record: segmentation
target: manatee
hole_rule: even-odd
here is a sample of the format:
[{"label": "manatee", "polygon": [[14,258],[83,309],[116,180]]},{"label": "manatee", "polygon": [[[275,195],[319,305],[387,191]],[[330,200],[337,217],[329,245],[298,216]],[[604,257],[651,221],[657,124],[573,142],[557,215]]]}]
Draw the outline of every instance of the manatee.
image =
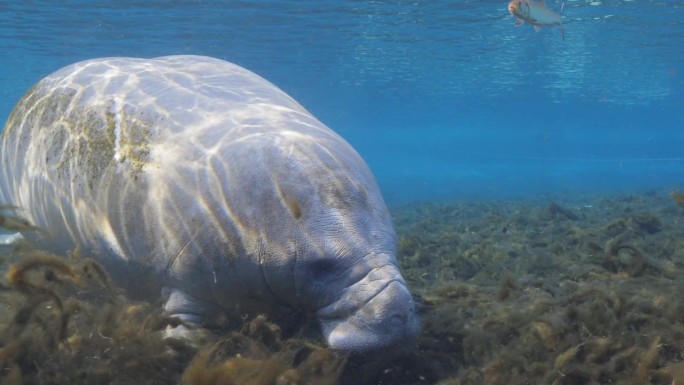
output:
[{"label": "manatee", "polygon": [[21,207],[17,213],[45,231],[24,234],[39,246],[59,254],[76,248],[100,261],[123,287],[142,296],[164,296],[166,313],[201,326],[220,314],[237,315],[276,312],[288,309],[312,315],[320,322],[323,337],[331,348],[344,351],[366,351],[413,339],[419,329],[414,303],[396,261],[396,237],[387,208],[371,171],[351,146],[280,89],[254,73],[229,62],[203,56],[168,56],[151,59],[129,58],[101,58],[74,63],[42,79],[25,94],[11,113],[0,137],[0,203]]}]

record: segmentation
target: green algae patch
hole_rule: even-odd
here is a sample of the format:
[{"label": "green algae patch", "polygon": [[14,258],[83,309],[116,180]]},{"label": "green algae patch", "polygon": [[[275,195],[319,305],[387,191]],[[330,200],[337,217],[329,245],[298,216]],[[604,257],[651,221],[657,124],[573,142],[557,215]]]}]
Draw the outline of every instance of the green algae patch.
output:
[{"label": "green algae patch", "polygon": [[17,154],[25,154],[30,150],[29,146],[38,146],[41,155],[44,151],[44,160],[47,174],[69,181],[84,188],[93,189],[101,183],[101,177],[109,178],[113,172],[123,170],[130,178],[135,179],[143,172],[149,158],[151,129],[152,122],[138,116],[145,115],[124,103],[113,112],[115,101],[98,104],[83,105],[82,96],[75,89],[65,88],[48,89],[49,84],[42,81],[29,90],[13,110],[7,122],[3,140],[12,142],[14,150]]},{"label": "green algae patch", "polygon": [[73,125],[71,135],[79,139],[68,145],[70,152],[68,159],[78,159],[72,166],[74,176],[82,172],[85,177],[85,182],[91,190],[102,177],[122,170],[129,178],[136,179],[143,171],[149,159],[151,123],[141,119],[135,118],[134,113],[126,112],[126,107],[122,106],[118,111],[112,112],[112,106],[95,108],[79,109],[72,112],[72,116],[68,119]]},{"label": "green algae patch", "polygon": [[35,92],[41,87],[41,81],[31,87],[26,92],[19,101],[16,106],[12,109],[8,118],[0,135],[5,135],[5,133],[10,132],[17,126],[17,117],[23,115],[27,105],[31,105],[34,103],[33,99],[36,98]]},{"label": "green algae patch", "polygon": [[121,158],[120,162],[127,162],[131,168],[131,172],[136,175],[143,171],[148,162],[150,149],[151,125],[152,123],[144,119],[123,113],[122,122],[125,122],[125,127],[122,127],[122,133],[119,145],[119,151]]},{"label": "green algae patch", "polygon": [[84,178],[88,188],[92,189],[97,182],[106,172],[109,167],[113,167],[114,161],[114,142],[113,127],[109,124],[110,120],[107,113],[103,114],[97,109],[82,110],[78,108],[70,114],[68,121],[72,126],[69,131],[72,139],[68,139],[66,162],[71,165],[71,174],[75,176],[82,174],[80,181]]}]

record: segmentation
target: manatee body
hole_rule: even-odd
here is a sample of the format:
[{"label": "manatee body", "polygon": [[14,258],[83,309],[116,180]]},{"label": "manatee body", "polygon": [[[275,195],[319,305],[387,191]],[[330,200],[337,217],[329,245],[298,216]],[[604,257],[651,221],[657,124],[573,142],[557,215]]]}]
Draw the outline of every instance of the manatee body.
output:
[{"label": "manatee body", "polygon": [[352,147],[277,87],[244,68],[218,59],[196,56],[171,56],[152,59],[120,58],[94,59],[70,65],[46,77],[26,93],[11,114],[0,138],[0,202],[21,207],[19,214],[51,234],[26,234],[43,247],[61,254],[78,246],[83,253],[96,256],[124,286],[137,292],[165,293],[167,313],[199,324],[220,313],[245,314],[283,306],[316,314],[328,345],[337,350],[362,350],[379,348],[416,335],[418,326],[412,299],[396,263],[396,239],[386,207],[372,173]]}]

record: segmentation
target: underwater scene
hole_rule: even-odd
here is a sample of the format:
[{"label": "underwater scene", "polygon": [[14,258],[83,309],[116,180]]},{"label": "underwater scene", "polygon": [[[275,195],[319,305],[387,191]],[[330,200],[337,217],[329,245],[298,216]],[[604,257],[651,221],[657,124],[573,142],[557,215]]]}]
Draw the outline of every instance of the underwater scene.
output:
[{"label": "underwater scene", "polygon": [[289,385],[664,384],[684,384],[684,2],[643,0],[221,1],[27,1],[0,1],[0,373],[0,384],[210,384]]}]

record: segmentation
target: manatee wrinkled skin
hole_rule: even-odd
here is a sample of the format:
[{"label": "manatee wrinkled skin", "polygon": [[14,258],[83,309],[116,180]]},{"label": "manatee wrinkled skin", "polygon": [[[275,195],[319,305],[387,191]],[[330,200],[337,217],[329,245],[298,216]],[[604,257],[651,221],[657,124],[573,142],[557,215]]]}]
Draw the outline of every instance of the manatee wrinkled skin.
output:
[{"label": "manatee wrinkled skin", "polygon": [[165,293],[167,313],[200,324],[219,314],[247,314],[285,307],[315,314],[328,344],[334,349],[357,351],[380,348],[414,337],[419,329],[413,301],[396,263],[396,239],[390,217],[372,173],[352,147],[275,86],[246,69],[218,59],[196,56],[170,56],[152,59],[118,58],[95,59],[70,65],[46,77],[26,93],[11,114],[0,138],[0,202],[20,206],[18,214],[48,231],[24,234],[46,249],[62,254],[77,247],[101,261],[124,286],[141,295]]}]

